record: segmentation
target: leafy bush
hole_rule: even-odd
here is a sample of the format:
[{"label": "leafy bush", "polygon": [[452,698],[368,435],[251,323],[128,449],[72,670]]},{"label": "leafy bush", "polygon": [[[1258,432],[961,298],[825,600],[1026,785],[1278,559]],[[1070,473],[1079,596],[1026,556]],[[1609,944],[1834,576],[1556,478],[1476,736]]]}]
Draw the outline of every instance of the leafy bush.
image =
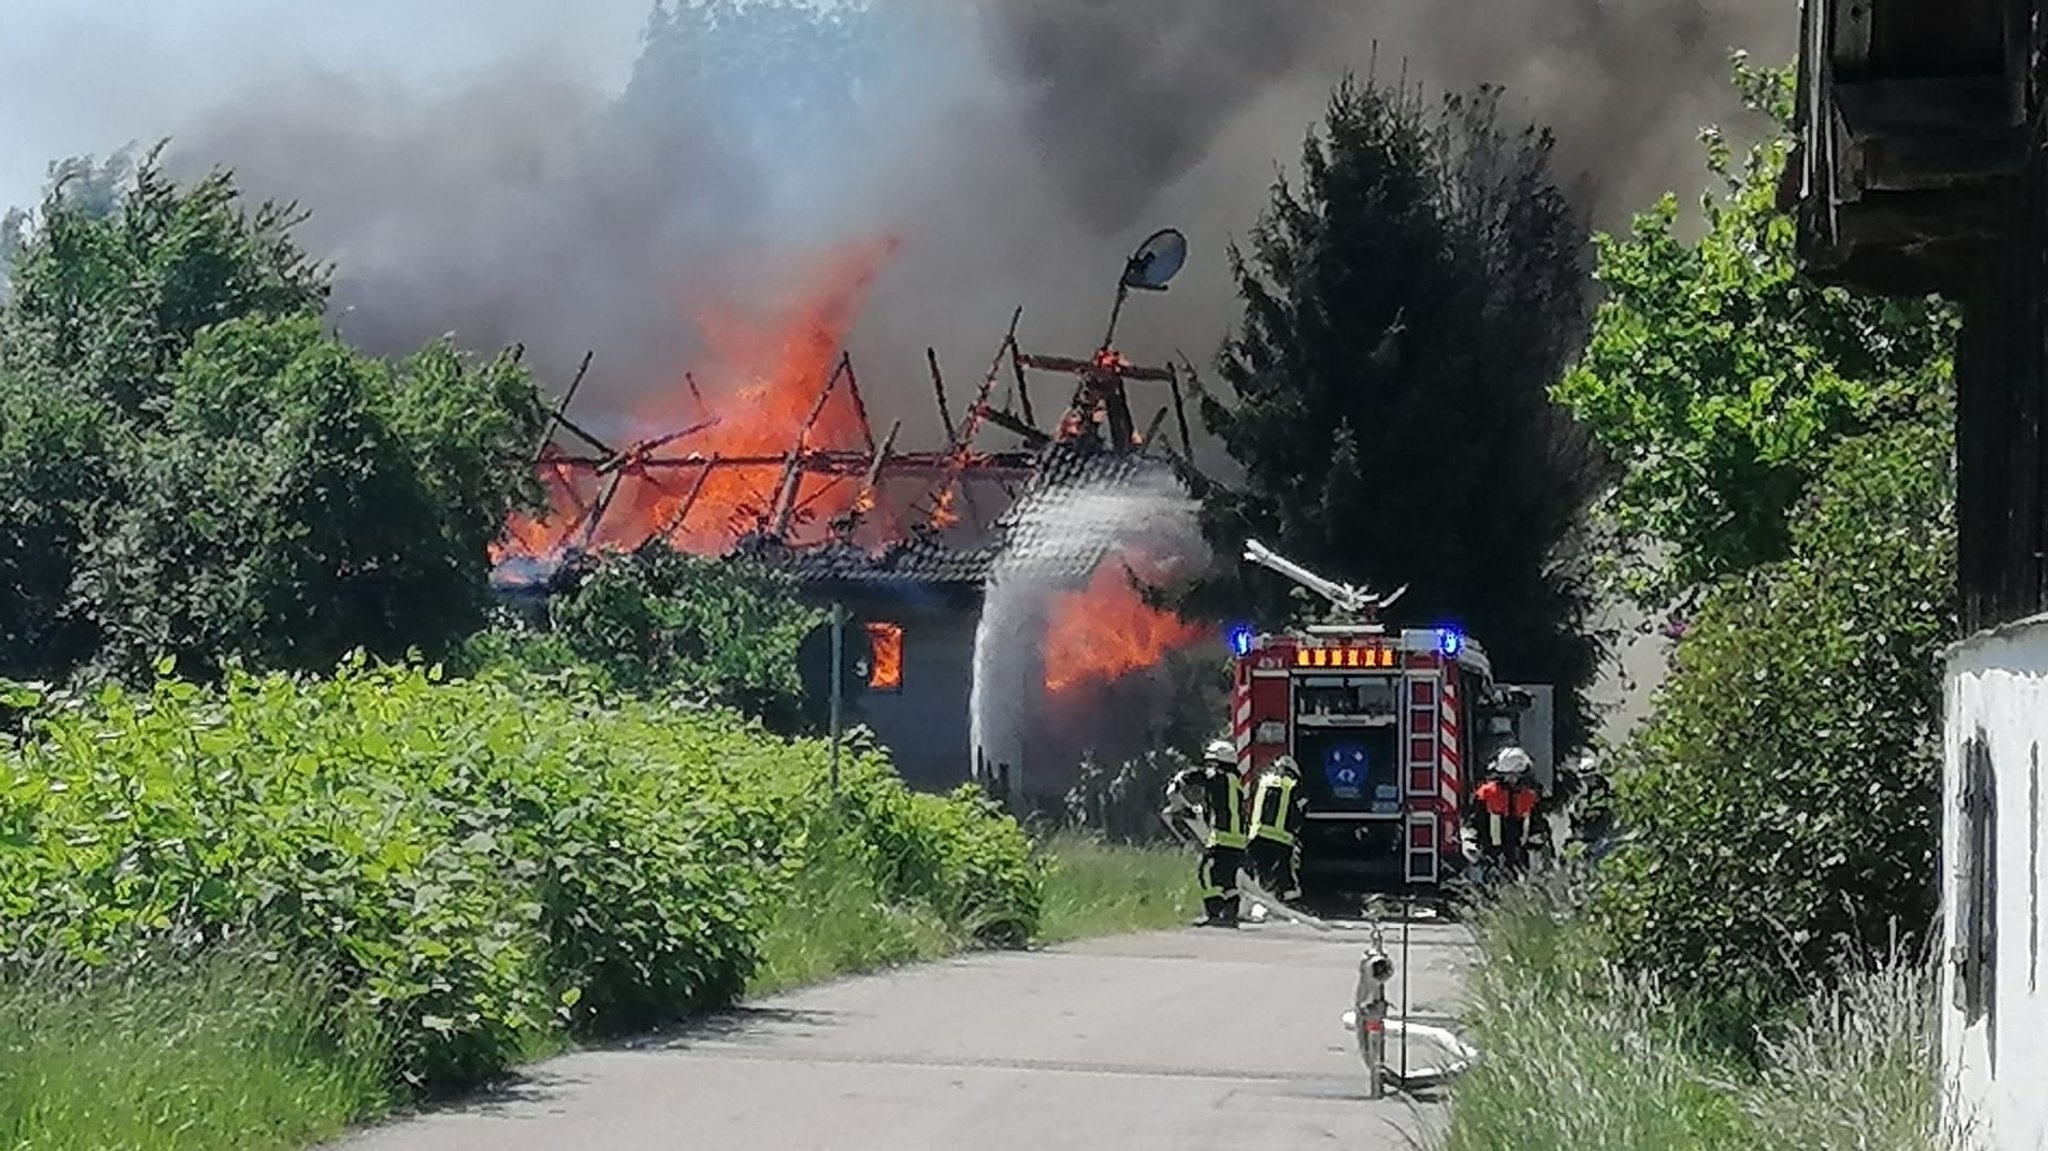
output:
[{"label": "leafy bush", "polygon": [[[657,539],[630,553],[599,557],[571,594],[558,596],[550,606],[550,623],[555,643],[529,653],[509,653],[530,665],[557,662],[564,651],[599,668],[617,688],[639,694],[681,697],[733,707],[787,734],[800,726],[804,699],[797,652],[805,637],[825,617],[797,600],[794,582],[781,573],[734,561],[709,559],[680,553]],[[529,636],[513,646],[522,648],[541,642]]]},{"label": "leafy bush", "polygon": [[1759,1007],[1787,1000],[1827,974],[1846,944],[1879,950],[1894,934],[1917,939],[1933,924],[1940,804],[1936,651],[1952,628],[1951,434],[1943,402],[1915,423],[1843,442],[1794,521],[1790,559],[1715,591],[1685,634],[1651,722],[1616,761],[1618,817],[1631,834],[1603,864],[1595,910],[1621,961],[1689,988]]},{"label": "leafy bush", "polygon": [[[543,686],[524,676],[489,674],[456,683],[417,667],[374,670],[356,660],[329,681],[231,673],[218,692],[163,678],[142,695],[109,686],[89,697],[46,700],[24,745],[0,754],[0,956],[70,955],[97,963],[163,936],[212,938],[249,926],[329,964],[355,1001],[390,1026],[396,1070],[417,1085],[459,1085],[497,1071],[559,1026],[586,1035],[649,1028],[733,1001],[757,964],[760,934],[817,847],[808,836],[830,808],[824,744],[779,742],[729,713],[634,701],[606,702],[573,672]],[[888,900],[918,903],[965,934],[1013,942],[1035,927],[1041,883],[1022,831],[969,793],[946,798],[908,794],[881,755],[857,745],[841,765],[848,828],[875,853],[877,888]]]}]

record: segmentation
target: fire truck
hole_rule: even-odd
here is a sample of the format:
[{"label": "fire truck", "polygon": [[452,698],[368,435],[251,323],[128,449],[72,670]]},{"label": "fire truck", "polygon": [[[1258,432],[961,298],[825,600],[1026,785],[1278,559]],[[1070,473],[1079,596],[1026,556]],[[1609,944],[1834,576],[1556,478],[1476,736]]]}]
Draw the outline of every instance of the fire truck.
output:
[{"label": "fire truck", "polygon": [[1548,709],[1533,706],[1544,691],[1497,683],[1483,647],[1454,628],[1386,629],[1376,617],[1407,589],[1383,597],[1322,578],[1254,541],[1246,545],[1245,560],[1272,569],[1327,598],[1337,608],[1334,621],[1275,635],[1244,627],[1233,629],[1232,736],[1246,787],[1283,753],[1297,761],[1309,807],[1301,840],[1303,887],[1310,892],[1434,893],[1464,870],[1467,852],[1461,830],[1472,811],[1471,794],[1488,759],[1506,740],[1515,739],[1539,762],[1535,783],[1548,792],[1551,755]]}]

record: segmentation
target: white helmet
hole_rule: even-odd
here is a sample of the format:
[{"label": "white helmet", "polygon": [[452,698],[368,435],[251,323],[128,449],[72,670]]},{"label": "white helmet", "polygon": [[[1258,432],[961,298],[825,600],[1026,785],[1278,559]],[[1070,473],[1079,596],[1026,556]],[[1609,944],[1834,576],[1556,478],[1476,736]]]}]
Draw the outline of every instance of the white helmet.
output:
[{"label": "white helmet", "polygon": [[1518,746],[1511,745],[1502,749],[1495,757],[1492,766],[1493,771],[1506,777],[1518,777],[1526,774],[1533,769],[1533,761],[1526,751]]},{"label": "white helmet", "polygon": [[1238,761],[1235,745],[1227,739],[1212,740],[1206,747],[1203,756],[1204,762],[1233,765]]}]

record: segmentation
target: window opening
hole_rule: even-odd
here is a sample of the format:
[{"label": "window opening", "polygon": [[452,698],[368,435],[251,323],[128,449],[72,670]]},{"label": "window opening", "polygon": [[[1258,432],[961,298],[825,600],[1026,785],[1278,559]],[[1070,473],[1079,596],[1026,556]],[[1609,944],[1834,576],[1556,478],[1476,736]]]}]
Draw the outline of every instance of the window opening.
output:
[{"label": "window opening", "polygon": [[886,622],[867,622],[865,626],[873,653],[868,676],[868,690],[884,692],[900,691],[903,683],[903,628],[898,624]]},{"label": "window opening", "polygon": [[1991,1013],[1996,937],[1996,780],[1987,740],[1981,730],[1963,747],[1960,806],[1962,818],[1960,873],[1956,877],[1957,934],[1951,959],[1955,969],[1955,1006],[1964,1013],[1966,1025],[1975,1025]]},{"label": "window opening", "polygon": [[2040,852],[2040,776],[2039,743],[2034,743],[2030,751],[2029,796],[2029,862],[2028,866],[2029,938],[2029,992],[2038,991]]}]

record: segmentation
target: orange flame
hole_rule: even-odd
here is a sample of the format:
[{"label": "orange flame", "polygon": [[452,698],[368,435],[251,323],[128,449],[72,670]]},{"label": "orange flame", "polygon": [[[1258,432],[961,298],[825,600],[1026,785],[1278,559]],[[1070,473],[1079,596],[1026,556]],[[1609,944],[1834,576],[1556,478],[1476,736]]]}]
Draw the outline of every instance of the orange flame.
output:
[{"label": "orange flame", "polygon": [[1106,683],[1157,665],[1168,653],[1202,639],[1204,630],[1145,603],[1127,577],[1124,563],[1113,559],[1100,565],[1085,588],[1064,594],[1055,601],[1047,631],[1045,688],[1058,694],[1088,683]]},{"label": "orange flame", "polygon": [[866,626],[873,652],[873,661],[867,684],[871,690],[890,691],[902,688],[904,630],[900,625],[884,622],[869,622]]},{"label": "orange flame", "polygon": [[[675,387],[633,414],[644,435],[664,435],[712,419],[712,426],[646,454],[670,460],[697,457],[683,466],[664,466],[629,454],[591,542],[597,548],[630,548],[658,534],[683,550],[717,554],[728,550],[742,534],[785,514],[792,530],[824,525],[874,498],[861,492],[858,478],[788,474],[791,451],[866,451],[859,410],[850,382],[841,376],[820,409],[819,397],[839,366],[841,350],[868,291],[898,245],[893,238],[844,246],[824,254],[798,294],[777,314],[762,321],[719,309],[705,309],[697,319],[712,355],[692,387],[680,376]],[[549,478],[550,511],[537,519],[514,517],[491,557],[495,563],[515,554],[548,559],[577,539],[580,520],[603,500],[612,478],[558,466]],[[814,409],[818,416],[800,445],[797,439]]]},{"label": "orange flame", "polygon": [[954,507],[955,489],[950,485],[939,491],[929,516],[929,522],[935,527],[942,529],[951,527],[959,523],[959,516]]}]

